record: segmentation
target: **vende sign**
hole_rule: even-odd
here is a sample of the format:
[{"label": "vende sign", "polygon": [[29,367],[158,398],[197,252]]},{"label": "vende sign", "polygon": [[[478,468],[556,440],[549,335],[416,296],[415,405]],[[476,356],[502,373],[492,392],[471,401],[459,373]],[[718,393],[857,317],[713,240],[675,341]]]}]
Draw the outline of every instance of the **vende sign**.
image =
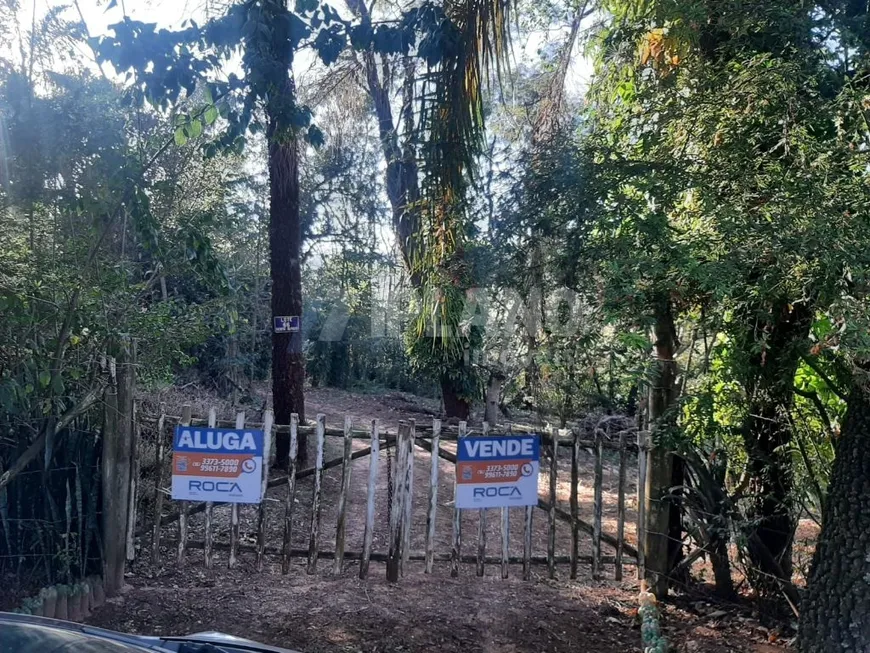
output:
[{"label": "vende sign", "polygon": [[259,503],[261,499],[263,465],[264,431],[241,429],[224,429],[176,426],[173,445],[172,499],[236,503]]},{"label": "vende sign", "polygon": [[507,435],[503,436],[469,437],[459,439],[456,472],[456,507],[463,509],[534,506],[538,501],[538,480],[540,465],[540,439],[538,435]]}]

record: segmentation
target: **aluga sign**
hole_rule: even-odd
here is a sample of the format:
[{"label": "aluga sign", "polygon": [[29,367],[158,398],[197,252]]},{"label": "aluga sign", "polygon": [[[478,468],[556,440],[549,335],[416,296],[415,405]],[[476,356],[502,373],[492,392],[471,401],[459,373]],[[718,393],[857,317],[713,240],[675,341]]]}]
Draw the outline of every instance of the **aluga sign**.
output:
[{"label": "aluga sign", "polygon": [[241,429],[224,429],[176,426],[173,445],[172,499],[237,503],[257,503],[261,501],[264,441],[264,431]]},{"label": "aluga sign", "polygon": [[540,465],[540,439],[538,435],[507,436],[470,437],[459,440],[456,473],[456,507],[466,509],[501,507],[516,507],[538,505],[538,480]]}]

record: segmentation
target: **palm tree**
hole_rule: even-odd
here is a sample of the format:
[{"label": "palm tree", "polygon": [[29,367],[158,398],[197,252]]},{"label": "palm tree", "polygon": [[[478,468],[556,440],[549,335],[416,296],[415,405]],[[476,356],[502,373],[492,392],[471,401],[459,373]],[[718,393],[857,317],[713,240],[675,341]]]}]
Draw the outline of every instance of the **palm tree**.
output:
[{"label": "palm tree", "polygon": [[[468,220],[465,201],[468,187],[475,182],[476,162],[485,147],[484,88],[494,73],[500,78],[508,62],[510,14],[514,0],[443,0],[439,28],[422,37],[415,57],[408,53],[401,58],[402,107],[397,121],[389,98],[395,60],[370,50],[360,54],[360,62],[377,119],[386,165],[386,185],[393,212],[393,222],[405,266],[417,295],[417,319],[408,335],[408,346],[417,365],[439,377],[447,416],[465,419],[478,390],[472,360],[481,336],[460,325],[466,294],[473,281],[464,255]],[[364,22],[371,22],[371,10],[358,0],[346,0],[347,6]]]}]

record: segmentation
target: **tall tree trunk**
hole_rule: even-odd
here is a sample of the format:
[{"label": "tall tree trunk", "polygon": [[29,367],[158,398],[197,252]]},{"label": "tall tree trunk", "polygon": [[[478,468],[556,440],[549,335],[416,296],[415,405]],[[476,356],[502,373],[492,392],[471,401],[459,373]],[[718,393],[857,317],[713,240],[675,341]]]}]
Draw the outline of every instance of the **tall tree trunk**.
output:
[{"label": "tall tree trunk", "polygon": [[669,300],[662,298],[655,310],[655,339],[654,348],[656,360],[655,378],[649,390],[649,410],[650,422],[657,441],[648,454],[648,469],[646,483],[646,531],[645,535],[646,577],[650,589],[659,599],[667,595],[670,571],[669,564],[673,548],[670,542],[672,504],[668,497],[673,481],[673,455],[665,443],[658,440],[668,428],[668,417],[670,409],[676,399],[677,364],[674,357],[678,344],[672,309]]},{"label": "tall tree trunk", "polygon": [[449,418],[456,418],[463,421],[469,419],[471,404],[467,399],[461,396],[459,392],[456,388],[456,382],[452,379],[443,375],[440,382],[445,416]]},{"label": "tall tree trunk", "polygon": [[[786,449],[793,436],[786,416],[792,405],[794,379],[813,316],[813,309],[807,303],[791,307],[784,303],[776,313],[776,321],[765,329],[766,348],[762,354],[753,356],[750,362],[752,373],[747,385],[750,400],[749,413],[744,431],[750,478],[750,495],[755,497],[749,515],[756,522],[755,532],[758,537],[750,539],[749,552],[754,568],[761,572],[753,582],[762,589],[769,585],[772,592],[779,595],[779,584],[769,582],[774,576],[790,582],[792,571],[792,538],[794,527],[790,500],[793,481],[790,454]],[[759,334],[753,333],[751,337],[757,341]]]},{"label": "tall tree trunk", "polygon": [[711,532],[709,545],[710,549],[709,555],[714,574],[715,594],[721,598],[731,601],[737,599],[731,569],[728,547],[729,539],[726,520],[722,519],[721,530],[715,532]]},{"label": "tall tree trunk", "polygon": [[490,374],[486,392],[484,420],[490,424],[496,424],[498,421],[499,407],[502,389],[505,379],[504,373],[499,370],[492,370]]},{"label": "tall tree trunk", "polygon": [[[302,309],[301,262],[301,231],[299,209],[298,143],[289,126],[279,124],[277,116],[270,116],[267,136],[269,145],[270,223],[269,230],[272,293],[271,304],[273,316],[298,316],[301,323]],[[272,331],[272,383],[275,420],[277,424],[290,424],[291,413],[298,413],[301,424],[305,420],[304,397],[305,368],[301,332],[277,333]],[[290,433],[278,433],[276,440],[276,463],[284,467],[290,458]],[[306,459],[306,436],[300,433],[298,439],[300,463]],[[289,78],[284,91],[291,94],[295,91]]]},{"label": "tall tree trunk", "polygon": [[[779,594],[777,583],[770,584],[771,576],[779,576],[777,570],[769,565],[770,557],[757,547],[765,547],[772,558],[777,561],[785,580],[790,580],[792,571],[792,534],[794,526],[790,498],[793,478],[788,454],[782,448],[791,441],[791,431],[785,419],[785,414],[791,403],[790,397],[771,394],[752,402],[750,406],[748,454],[748,466],[751,479],[750,494],[755,497],[749,514],[751,519],[756,522],[755,531],[758,537],[754,544],[751,540],[748,549],[754,567],[761,573],[755,584],[763,587],[769,585],[774,593]],[[790,379],[794,378],[795,370],[791,370]]]},{"label": "tall tree trunk", "polygon": [[819,653],[862,652],[870,650],[870,548],[867,543],[870,532],[870,413],[870,391],[867,386],[866,374],[862,374],[851,393],[823,510],[823,526],[813,559],[808,587],[800,606],[799,649],[802,653]]}]

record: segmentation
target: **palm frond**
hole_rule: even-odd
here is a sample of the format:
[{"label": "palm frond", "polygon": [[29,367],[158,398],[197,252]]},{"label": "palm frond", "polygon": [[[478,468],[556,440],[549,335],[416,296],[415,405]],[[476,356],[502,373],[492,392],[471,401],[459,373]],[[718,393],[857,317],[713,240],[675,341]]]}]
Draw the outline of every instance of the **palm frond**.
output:
[{"label": "palm frond", "polygon": [[476,158],[484,149],[484,90],[492,71],[500,80],[508,61],[511,0],[446,0],[444,7],[444,20],[439,31],[440,57],[436,65],[430,67],[423,78],[422,129],[424,133],[422,154],[427,184],[435,199],[452,203],[463,200],[466,184],[474,179]]}]

